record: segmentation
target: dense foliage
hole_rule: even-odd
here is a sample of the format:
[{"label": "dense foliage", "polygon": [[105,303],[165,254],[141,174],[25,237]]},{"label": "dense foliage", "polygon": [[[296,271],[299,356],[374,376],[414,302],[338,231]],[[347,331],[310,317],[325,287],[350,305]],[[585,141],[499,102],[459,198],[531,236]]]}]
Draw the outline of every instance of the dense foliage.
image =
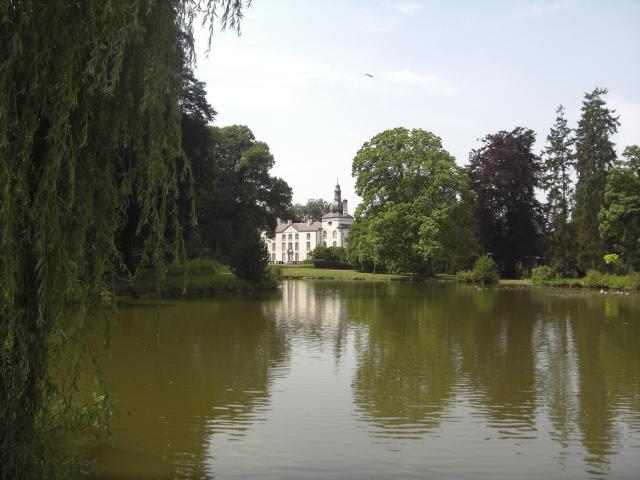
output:
[{"label": "dense foliage", "polygon": [[501,131],[495,134],[488,135],[484,138],[482,147],[471,152],[468,170],[475,196],[474,214],[477,225],[477,231],[482,251],[492,254],[502,273],[509,278],[515,276],[517,265],[530,263],[539,253],[539,240],[541,235],[540,220],[540,206],[536,199],[534,189],[538,186],[540,169],[539,160],[532,150],[535,139],[535,133],[529,129],[518,127],[511,131]]},{"label": "dense foliage", "polygon": [[456,164],[454,159],[442,146],[440,138],[427,131],[398,128],[382,132],[363,145],[353,160],[353,174],[356,178],[356,193],[363,198],[356,211],[356,218],[350,234],[349,247],[351,262],[365,269],[376,270],[381,268],[393,272],[414,272],[427,275],[438,269],[456,270],[474,252],[475,242],[470,225],[471,192],[465,171]]},{"label": "dense foliage", "polygon": [[309,199],[306,204],[293,204],[288,216],[294,222],[304,222],[308,221],[311,222],[320,221],[323,215],[329,211],[330,203],[322,199]]},{"label": "dense foliage", "polygon": [[186,35],[186,61],[191,60],[191,25],[200,5],[209,21],[218,16],[224,26],[236,26],[242,12],[239,0],[102,2],[98,1],[0,1],[0,192],[0,275],[0,478],[52,478],[67,475],[67,462],[52,461],[50,433],[92,422],[96,417],[84,414],[97,404],[106,415],[110,407],[107,394],[94,397],[91,405],[79,411],[73,404],[81,364],[89,354],[84,338],[97,324],[99,300],[121,258],[114,234],[126,222],[130,204],[136,204],[135,230],[145,235],[140,254],[142,263],[161,264],[166,256],[179,256],[182,248],[177,199],[181,163],[181,128],[183,83],[179,67],[183,62],[179,36]]},{"label": "dense foliage", "polygon": [[[196,197],[197,226],[188,231],[187,240],[189,256],[214,256],[227,264],[243,256],[241,252],[254,242],[258,231],[272,232],[275,228],[277,218],[286,216],[291,200],[291,189],[284,180],[269,174],[275,160],[266,143],[257,141],[249,128],[241,125],[224,127],[207,127],[205,134],[208,138],[204,151],[197,156],[202,159],[192,165]],[[242,267],[239,272],[246,271]]]},{"label": "dense foliage", "polygon": [[632,268],[636,271],[640,271],[640,147],[634,145],[626,148],[624,154],[627,160],[618,160],[610,171],[606,182],[604,198],[604,205],[599,215],[599,230],[607,247],[619,254],[624,265]]},{"label": "dense foliage", "polygon": [[343,247],[332,246],[328,247],[323,246],[319,244],[311,253],[311,257],[314,259],[320,259],[335,262],[345,262],[348,260],[347,255],[347,250]]}]

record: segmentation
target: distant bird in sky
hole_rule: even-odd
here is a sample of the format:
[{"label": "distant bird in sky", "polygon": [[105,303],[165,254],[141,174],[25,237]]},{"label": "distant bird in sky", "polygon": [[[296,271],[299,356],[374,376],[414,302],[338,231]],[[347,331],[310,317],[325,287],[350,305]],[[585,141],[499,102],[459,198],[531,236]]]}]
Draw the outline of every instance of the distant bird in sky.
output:
[{"label": "distant bird in sky", "polygon": [[368,73],[363,74],[371,78],[373,78],[373,75],[372,75]]}]

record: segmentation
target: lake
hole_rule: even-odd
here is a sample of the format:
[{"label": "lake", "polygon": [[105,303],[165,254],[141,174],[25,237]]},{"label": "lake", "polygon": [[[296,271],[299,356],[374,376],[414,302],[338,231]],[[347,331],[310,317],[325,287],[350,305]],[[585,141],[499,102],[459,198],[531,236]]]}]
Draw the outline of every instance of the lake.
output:
[{"label": "lake", "polygon": [[107,479],[169,478],[316,479],[339,478],[472,478],[636,478],[640,469],[640,296],[558,289],[518,288],[481,288],[453,283],[357,282],[289,280],[278,291],[269,295],[126,305],[120,307],[112,329],[111,355],[105,366],[119,413],[113,419],[113,438],[91,448],[99,472]]}]

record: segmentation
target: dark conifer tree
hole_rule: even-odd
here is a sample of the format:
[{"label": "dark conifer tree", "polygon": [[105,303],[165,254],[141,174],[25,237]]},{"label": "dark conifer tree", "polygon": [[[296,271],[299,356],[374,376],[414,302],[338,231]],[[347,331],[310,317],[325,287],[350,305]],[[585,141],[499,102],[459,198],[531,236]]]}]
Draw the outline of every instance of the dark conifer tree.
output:
[{"label": "dark conifer tree", "polygon": [[483,139],[484,145],[480,148],[471,152],[469,170],[472,187],[476,194],[475,210],[481,247],[486,253],[491,253],[500,267],[502,274],[507,277],[515,277],[518,264],[527,262],[539,253],[538,246],[540,235],[540,206],[536,199],[534,190],[538,183],[540,167],[538,157],[531,151],[535,138],[535,133],[529,129],[518,127],[509,132],[503,131],[489,135]]},{"label": "dark conifer tree", "polygon": [[608,109],[602,96],[608,93],[606,89],[596,88],[590,93],[586,94],[583,102],[582,113],[576,132],[576,161],[577,181],[575,197],[574,221],[576,226],[577,258],[578,267],[582,270],[602,267],[604,251],[604,243],[599,232],[598,221],[598,214],[603,207],[605,186],[608,172],[617,156],[610,136],[616,132],[619,125],[618,117],[614,116],[615,111]]},{"label": "dark conifer tree", "polygon": [[545,208],[550,244],[549,252],[552,258],[552,264],[555,270],[566,276],[574,267],[575,262],[574,235],[570,219],[573,190],[571,172],[574,167],[574,163],[572,130],[567,126],[564,108],[561,104],[556,111],[557,115],[556,120],[547,137],[547,146],[543,153],[541,185],[547,192],[547,201]]}]

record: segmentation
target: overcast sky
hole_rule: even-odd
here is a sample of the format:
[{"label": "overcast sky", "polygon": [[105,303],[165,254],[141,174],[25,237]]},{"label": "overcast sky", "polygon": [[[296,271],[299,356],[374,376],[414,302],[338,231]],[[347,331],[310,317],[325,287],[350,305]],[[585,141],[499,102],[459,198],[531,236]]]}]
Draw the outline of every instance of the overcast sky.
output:
[{"label": "overcast sky", "polygon": [[357,201],[350,163],[362,143],[383,130],[397,127],[420,128],[435,133],[460,164],[466,164],[470,150],[479,146],[479,139],[487,134],[520,126],[531,128],[537,133],[537,151],[543,147],[558,104],[564,104],[571,127],[577,122],[584,93],[598,86],[608,88],[607,103],[618,112],[622,125],[615,139],[619,153],[628,144],[640,144],[640,1],[613,0],[596,2],[573,0],[521,1],[311,0],[254,0],[243,19],[241,37],[229,32],[214,34],[212,51],[205,57],[206,33],[198,33],[197,77],[207,83],[208,99],[218,112],[215,125],[245,124],[269,146],[277,162],[272,173],[285,179],[293,189],[293,201],[303,203],[309,198],[331,199],[334,183],[339,178],[344,197],[349,198],[351,214]]}]

